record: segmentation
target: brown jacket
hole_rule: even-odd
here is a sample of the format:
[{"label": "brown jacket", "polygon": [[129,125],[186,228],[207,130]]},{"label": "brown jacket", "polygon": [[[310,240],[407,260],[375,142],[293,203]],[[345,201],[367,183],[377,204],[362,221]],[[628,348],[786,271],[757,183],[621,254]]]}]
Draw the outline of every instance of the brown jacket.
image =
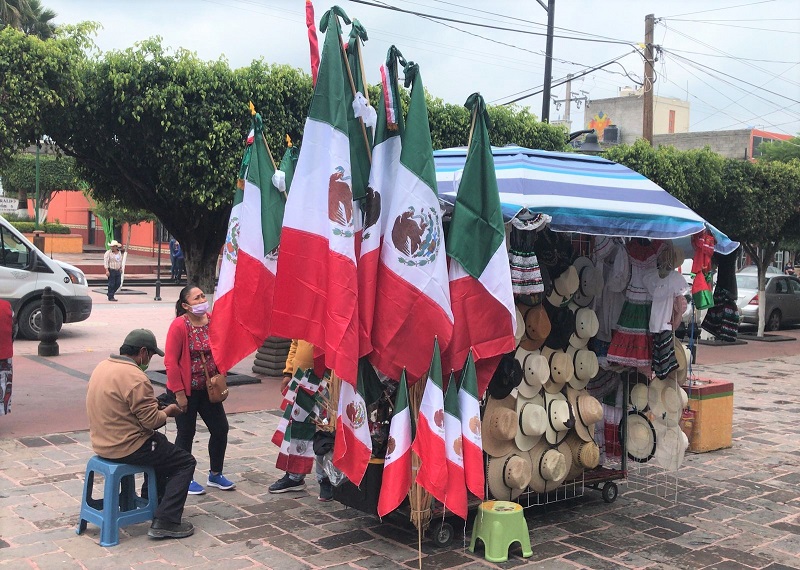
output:
[{"label": "brown jacket", "polygon": [[89,380],[86,401],[86,406],[89,422],[91,443],[94,451],[98,456],[110,459],[118,459],[129,455],[140,448],[155,430],[166,423],[167,415],[159,409],[152,385],[145,373],[141,371],[134,361],[126,356],[112,355],[96,367]]}]

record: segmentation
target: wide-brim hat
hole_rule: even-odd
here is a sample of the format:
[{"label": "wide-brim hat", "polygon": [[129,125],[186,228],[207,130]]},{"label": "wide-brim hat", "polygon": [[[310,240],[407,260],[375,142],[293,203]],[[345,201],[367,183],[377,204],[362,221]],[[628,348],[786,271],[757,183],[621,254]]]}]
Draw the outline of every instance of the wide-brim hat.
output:
[{"label": "wide-brim hat", "polygon": [[578,477],[584,470],[593,469],[599,465],[600,461],[600,449],[594,441],[588,442],[581,439],[575,432],[569,434],[562,445],[566,445],[570,451],[572,462],[571,468],[566,480],[572,480]]},{"label": "wide-brim hat", "polygon": [[604,416],[603,406],[599,401],[584,390],[580,391],[572,388],[567,388],[567,398],[571,406],[574,419],[574,423],[575,431],[580,438],[585,441],[593,441],[594,425],[603,420]]},{"label": "wide-brim hat", "polygon": [[572,297],[573,302],[581,307],[588,307],[593,301],[596,295],[603,291],[603,280],[602,271],[598,270],[588,257],[582,256],[577,258],[573,264],[577,272],[578,276],[579,285],[577,290]]},{"label": "wide-brim hat", "polygon": [[519,347],[514,355],[521,365],[523,373],[523,379],[517,388],[519,394],[526,398],[530,398],[541,391],[542,387],[547,381],[550,375],[549,361],[538,351],[529,351]]},{"label": "wide-brim hat", "polygon": [[538,304],[525,310],[524,314],[525,330],[519,345],[523,348],[530,351],[538,350],[545,342],[552,330],[550,318],[542,304]]},{"label": "wide-brim hat", "polygon": [[569,402],[563,393],[559,392],[554,394],[544,393],[544,407],[547,413],[547,422],[545,434],[546,441],[552,445],[557,445],[561,443],[575,423]]},{"label": "wide-brim hat", "polygon": [[630,405],[638,411],[643,411],[648,408],[648,385],[644,383],[635,383],[630,389],[630,394],[629,399]]},{"label": "wide-brim hat", "polygon": [[684,384],[687,378],[688,372],[688,363],[691,357],[691,354],[688,348],[676,337],[674,339],[674,349],[675,357],[679,368],[669,373],[668,377],[676,380],[679,385]]},{"label": "wide-brim hat", "polygon": [[490,495],[499,500],[513,500],[520,496],[529,484],[531,479],[531,462],[529,453],[514,450],[500,457],[491,457],[487,459],[486,478]]},{"label": "wide-brim hat", "polygon": [[573,364],[573,376],[568,382],[571,387],[577,390],[582,390],[599,372],[599,365],[597,356],[593,351],[586,349],[578,349],[571,347],[566,351],[572,360]]},{"label": "wide-brim hat", "polygon": [[518,306],[515,306],[515,319],[516,323],[515,334],[516,343],[518,344],[523,339],[525,331],[525,323],[523,314]]},{"label": "wide-brim hat", "polygon": [[116,240],[111,240],[108,245],[110,247],[121,247],[122,245],[121,243]]},{"label": "wide-brim hat", "polygon": [[578,273],[574,265],[570,265],[566,270],[553,280],[553,290],[559,295],[566,298],[571,298],[578,289],[579,287],[579,280]]},{"label": "wide-brim hat", "polygon": [[579,348],[585,348],[592,337],[596,336],[599,330],[599,320],[594,310],[587,307],[580,307],[575,312],[575,331],[570,337],[569,341],[570,345]]},{"label": "wide-brim hat", "polygon": [[522,369],[520,364],[514,357],[514,351],[502,356],[494,373],[488,384],[487,391],[495,399],[501,400],[508,396],[522,381]]},{"label": "wide-brim hat", "polygon": [[545,441],[541,441],[532,448],[529,454],[531,465],[531,472],[530,487],[532,491],[539,493],[546,493],[555,490],[566,478],[569,472],[568,457],[560,448],[553,448]]},{"label": "wide-brim hat", "polygon": [[567,306],[559,307],[554,307],[546,302],[545,308],[550,319],[551,327],[550,333],[545,340],[544,345],[550,348],[561,350],[565,350],[569,345],[570,336],[575,332],[575,321],[573,313]]},{"label": "wide-brim hat", "polygon": [[685,452],[689,445],[689,441],[686,435],[677,424],[673,425],[668,425],[661,422],[654,422],[654,428],[656,431],[656,439],[657,443],[653,461],[667,471],[676,471],[682,464],[685,456]]},{"label": "wide-brim hat", "polygon": [[648,387],[648,405],[653,415],[657,418],[662,417],[664,410],[661,397],[665,382],[657,377],[655,377],[650,380]]},{"label": "wide-brim hat", "polygon": [[641,412],[635,411],[630,411],[627,416],[627,437],[625,444],[629,458],[634,461],[642,463],[649,461],[655,455],[656,443],[656,433],[653,425],[647,417]]},{"label": "wide-brim hat", "polygon": [[659,410],[663,412],[659,415],[668,426],[677,425],[681,417],[683,411],[688,405],[688,396],[685,390],[673,380],[668,379],[663,382],[664,385],[661,394],[661,404]]},{"label": "wide-brim hat", "polygon": [[530,399],[518,396],[516,404],[516,412],[518,416],[518,428],[515,437],[516,447],[522,451],[528,451],[539,442],[547,427],[547,413],[544,407],[543,397],[538,394]]},{"label": "wide-brim hat", "polygon": [[515,405],[515,399],[511,396],[499,400],[489,396],[487,400],[481,425],[482,446],[484,451],[491,456],[498,457],[503,456],[514,450],[515,446],[514,438],[518,428],[518,423]]}]

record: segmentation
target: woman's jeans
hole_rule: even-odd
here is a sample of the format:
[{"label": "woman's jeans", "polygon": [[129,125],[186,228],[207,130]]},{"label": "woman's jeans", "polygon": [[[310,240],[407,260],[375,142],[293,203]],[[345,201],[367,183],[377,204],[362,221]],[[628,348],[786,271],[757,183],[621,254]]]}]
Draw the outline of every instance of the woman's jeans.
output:
[{"label": "woman's jeans", "polygon": [[175,445],[191,453],[193,441],[196,431],[197,415],[201,417],[208,429],[210,434],[208,445],[208,450],[210,462],[210,470],[215,473],[222,473],[227,443],[229,426],[225,411],[222,403],[210,403],[206,389],[198,389],[192,391],[188,399],[188,408],[186,412],[175,416],[177,431]]}]

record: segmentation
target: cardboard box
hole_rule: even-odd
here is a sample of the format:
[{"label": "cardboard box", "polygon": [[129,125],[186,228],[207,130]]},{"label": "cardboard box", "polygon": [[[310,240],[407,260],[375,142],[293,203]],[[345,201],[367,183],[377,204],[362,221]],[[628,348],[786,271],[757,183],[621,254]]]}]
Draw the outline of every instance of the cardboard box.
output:
[{"label": "cardboard box", "polygon": [[689,450],[693,452],[707,452],[732,446],[733,398],[733,384],[729,382],[698,378],[683,386],[687,393],[689,408],[695,412],[694,424],[689,442]]}]

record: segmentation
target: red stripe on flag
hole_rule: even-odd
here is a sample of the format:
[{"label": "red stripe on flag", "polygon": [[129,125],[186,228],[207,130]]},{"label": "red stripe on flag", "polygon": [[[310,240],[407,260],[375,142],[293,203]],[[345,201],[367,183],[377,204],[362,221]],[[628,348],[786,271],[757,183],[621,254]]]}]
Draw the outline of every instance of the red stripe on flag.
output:
[{"label": "red stripe on flag", "polygon": [[[284,226],[281,236],[281,248],[278,264],[278,276],[273,307],[272,333],[287,338],[298,338],[306,340],[325,353],[325,364],[344,380],[352,384],[356,384],[359,339],[358,334],[357,268],[351,258],[329,250],[328,240],[317,234]],[[289,286],[281,287],[286,282]]]},{"label": "red stripe on flag", "polygon": [[215,301],[213,313],[213,326],[209,327],[209,334],[211,346],[214,353],[214,359],[220,371],[225,372],[229,370],[249,354],[258,348],[260,344],[249,331],[242,327],[236,318],[234,304],[233,292],[232,290]]},{"label": "red stripe on flag", "polygon": [[403,455],[386,465],[383,471],[382,480],[377,508],[378,516],[382,517],[396,509],[401,504],[408,493],[412,483],[411,476],[411,449],[409,448]]},{"label": "red stripe on flag", "polygon": [[294,455],[287,455],[284,453],[279,453],[276,464],[276,468],[286,472],[298,474],[307,474],[311,472],[314,463],[314,459],[309,457]]},{"label": "red stripe on flag", "polygon": [[312,85],[316,86],[317,79],[320,60],[319,48],[315,25],[314,10],[311,0],[306,0],[306,23],[308,31],[308,35],[310,48],[310,59],[312,79]]},{"label": "red stripe on flag", "polygon": [[440,347],[444,348],[449,344],[452,333],[453,326],[444,310],[436,302],[381,263],[378,269],[378,287],[376,297],[376,305],[379,309],[378,321],[374,323],[372,337],[373,351],[369,357],[372,364],[379,370],[391,378],[399,378],[405,366],[409,387],[428,374],[432,354],[432,337],[437,334]]},{"label": "red stripe on flag", "polygon": [[464,472],[467,487],[470,492],[482,500],[485,498],[485,487],[484,468],[483,453],[481,449],[475,445],[467,438],[463,436],[462,441],[463,448]]},{"label": "red stripe on flag", "polygon": [[377,277],[381,246],[366,253],[359,259],[358,272],[360,336],[360,356],[364,356],[370,353],[373,349],[371,341],[377,286]]},{"label": "red stripe on flag", "polygon": [[371,449],[365,447],[351,430],[345,426],[345,422],[340,419],[336,425],[336,434],[334,442],[333,459],[334,465],[347,476],[350,481],[357,486],[360,485],[367,468],[371,455]]},{"label": "red stripe on flag", "polygon": [[447,463],[448,479],[446,496],[444,504],[446,508],[456,515],[465,520],[467,519],[467,488],[465,482],[465,473],[464,468],[448,460]]},{"label": "red stripe on flag", "polygon": [[441,503],[445,503],[448,479],[448,474],[445,445],[443,440],[429,428],[429,424],[434,418],[429,419],[420,413],[417,425],[416,437],[412,445],[413,451],[417,454],[421,461],[416,478],[416,482],[428,491]]}]

